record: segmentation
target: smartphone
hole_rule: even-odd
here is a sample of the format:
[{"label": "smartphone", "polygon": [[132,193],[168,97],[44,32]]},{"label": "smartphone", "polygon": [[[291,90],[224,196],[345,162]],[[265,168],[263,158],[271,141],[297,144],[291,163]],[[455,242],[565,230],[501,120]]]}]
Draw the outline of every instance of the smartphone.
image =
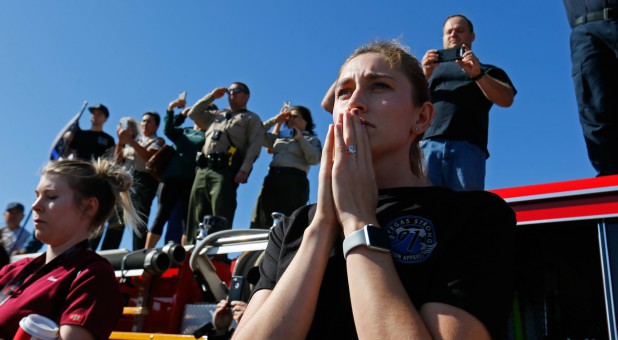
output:
[{"label": "smartphone", "polygon": [[438,56],[438,63],[447,62],[458,60],[461,60],[463,55],[465,51],[465,47],[462,46],[448,49],[437,50]]},{"label": "smartphone", "polygon": [[294,129],[285,129],[279,131],[278,138],[293,138],[295,135],[296,134],[296,130]]},{"label": "smartphone", "polygon": [[184,91],[180,92],[178,99],[179,98],[181,100],[186,100],[187,91]]},{"label": "smartphone", "polygon": [[122,130],[123,130],[127,129],[128,125],[129,119],[128,117],[122,117],[120,120],[119,125]]},{"label": "smartphone", "polygon": [[244,277],[240,276],[232,276],[230,283],[230,288],[228,296],[228,307],[231,307],[231,302],[234,301],[242,301],[242,297],[244,285]]}]

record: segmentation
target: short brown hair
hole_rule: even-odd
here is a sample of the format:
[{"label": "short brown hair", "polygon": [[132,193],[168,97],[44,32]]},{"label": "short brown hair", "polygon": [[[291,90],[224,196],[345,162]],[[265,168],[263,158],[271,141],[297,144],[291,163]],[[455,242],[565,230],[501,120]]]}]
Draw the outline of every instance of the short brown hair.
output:
[{"label": "short brown hair", "polygon": [[446,18],[443,24],[443,28],[446,24],[446,22],[452,18],[457,17],[459,17],[465,20],[467,23],[469,27],[470,33],[474,33],[474,28],[472,22],[465,16],[461,14],[453,14],[455,15],[451,15]]}]

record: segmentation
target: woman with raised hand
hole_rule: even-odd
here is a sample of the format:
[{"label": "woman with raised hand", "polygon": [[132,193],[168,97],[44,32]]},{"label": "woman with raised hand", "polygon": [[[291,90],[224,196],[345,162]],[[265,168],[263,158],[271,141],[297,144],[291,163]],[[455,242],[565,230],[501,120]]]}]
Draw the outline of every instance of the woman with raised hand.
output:
[{"label": "woman with raised hand", "polygon": [[240,339],[341,339],[358,338],[381,339],[475,339],[504,338],[512,295],[512,240],[515,223],[514,213],[506,203],[496,195],[482,191],[470,192],[455,192],[447,188],[430,186],[423,171],[422,156],[418,144],[434,115],[424,75],[418,61],[397,42],[375,42],[359,48],[344,62],[335,85],[334,124],[329,127],[321,162],[317,204],[301,208],[271,231],[259,281],[234,337]]},{"label": "woman with raised hand", "polygon": [[6,266],[0,270],[0,338],[12,339],[19,327],[19,320],[30,314],[39,314],[56,322],[59,326],[59,339],[107,339],[122,314],[123,300],[112,268],[108,261],[89,248],[88,238],[99,233],[106,220],[118,210],[122,210],[126,225],[137,225],[139,220],[130,200],[129,192],[133,181],[129,173],[107,160],[99,160],[93,163],[79,160],[60,160],[48,164],[43,170],[40,181],[35,191],[36,198],[32,206],[36,237],[48,246],[46,252],[35,258],[24,259]]},{"label": "woman with raised hand", "polygon": [[[251,227],[266,229],[273,225],[272,212],[278,212],[289,216],[294,210],[308,203],[309,195],[309,181],[307,177],[310,166],[319,164],[321,153],[321,144],[314,131],[315,125],[312,118],[310,110],[303,106],[296,106],[289,108],[284,107],[279,114],[263,123],[266,132],[274,126],[273,133],[267,133],[264,144],[268,149],[272,150],[273,158],[269,166],[269,173],[264,179],[263,186],[256,202],[252,220]],[[285,136],[280,134],[283,123],[287,126],[292,134]]]},{"label": "woman with raised hand", "polygon": [[[179,244],[186,230],[186,220],[191,189],[194,181],[197,155],[201,150],[205,142],[205,133],[206,127],[196,123],[191,127],[182,127],[190,109],[185,107],[187,101],[179,98],[169,103],[164,120],[164,134],[173,142],[174,154],[171,158],[163,174],[157,212],[146,238],[145,248],[154,248],[162,235],[164,224],[168,223],[167,235],[177,235]],[[179,209],[181,217],[181,222],[170,219],[175,209]],[[178,115],[174,115],[174,108],[184,108]],[[212,104],[208,109],[217,109],[216,105]]]},{"label": "woman with raised hand", "polygon": [[[139,215],[145,222],[145,227],[133,230],[133,251],[143,249],[146,243],[147,227],[153,201],[156,196],[159,182],[146,168],[147,161],[160,149],[165,145],[165,140],[157,135],[157,131],[160,124],[160,116],[157,112],[144,112],[141,120],[140,131],[136,132],[132,126],[124,127],[119,125],[117,129],[118,141],[115,150],[116,161],[122,163],[124,167],[130,169],[135,183],[135,188],[131,193],[132,201]],[[122,236],[125,228],[114,221],[109,224],[101,249],[117,249],[122,241]]]}]

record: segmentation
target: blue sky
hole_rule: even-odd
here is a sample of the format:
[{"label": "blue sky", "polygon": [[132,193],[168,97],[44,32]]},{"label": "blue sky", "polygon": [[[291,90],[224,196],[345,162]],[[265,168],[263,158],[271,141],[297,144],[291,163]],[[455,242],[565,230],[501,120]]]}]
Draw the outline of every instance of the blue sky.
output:
[{"label": "blue sky", "polygon": [[[118,121],[123,116],[140,117],[143,112],[153,110],[164,113],[168,103],[183,90],[188,91],[188,101],[192,103],[215,88],[239,81],[247,82],[252,92],[248,107],[265,119],[277,113],[284,100],[309,107],[316,122],[318,135],[323,141],[331,116],[320,109],[320,102],[346,56],[357,46],[370,40],[400,38],[420,60],[427,49],[441,48],[441,28],[446,15],[464,13],[474,22],[476,34],[473,50],[482,62],[501,66],[510,76],[518,91],[513,106],[506,109],[494,107],[491,112],[486,187],[490,189],[592,177],[596,175],[589,163],[578,119],[571,74],[569,43],[569,28],[561,1],[397,1],[381,2],[361,0],[353,1],[135,1],[4,1],[0,4],[0,112],[3,122],[0,126],[1,158],[6,164],[0,169],[0,207],[17,200],[29,206],[33,201],[40,170],[47,160],[52,140],[86,100],[92,104],[103,102],[112,112],[104,130],[113,135]],[[271,158],[264,151],[256,164],[248,184],[241,184],[234,228],[248,227],[252,209]],[[310,171],[311,203],[316,200],[318,168]],[[89,127],[88,114],[79,123],[84,129]],[[222,108],[228,105],[225,97],[215,102]],[[129,233],[125,231],[124,245],[129,246]]]}]

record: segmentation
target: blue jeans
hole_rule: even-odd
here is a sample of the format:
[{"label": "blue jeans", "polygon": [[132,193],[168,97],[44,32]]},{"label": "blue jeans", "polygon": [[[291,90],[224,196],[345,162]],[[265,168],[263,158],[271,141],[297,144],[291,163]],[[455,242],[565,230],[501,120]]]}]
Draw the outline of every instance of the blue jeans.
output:
[{"label": "blue jeans", "polygon": [[484,150],[476,145],[465,141],[441,139],[430,139],[421,141],[421,148],[425,158],[425,162],[428,173],[428,177],[432,184],[438,186],[445,186],[457,191],[484,190],[484,182],[486,170],[486,154]]},{"label": "blue jeans", "polygon": [[580,120],[590,160],[593,166],[597,171],[599,176],[605,175],[618,174],[618,97],[615,93],[618,89],[618,21],[596,21],[579,25],[573,28],[570,41],[571,47],[572,73],[578,105]]}]

